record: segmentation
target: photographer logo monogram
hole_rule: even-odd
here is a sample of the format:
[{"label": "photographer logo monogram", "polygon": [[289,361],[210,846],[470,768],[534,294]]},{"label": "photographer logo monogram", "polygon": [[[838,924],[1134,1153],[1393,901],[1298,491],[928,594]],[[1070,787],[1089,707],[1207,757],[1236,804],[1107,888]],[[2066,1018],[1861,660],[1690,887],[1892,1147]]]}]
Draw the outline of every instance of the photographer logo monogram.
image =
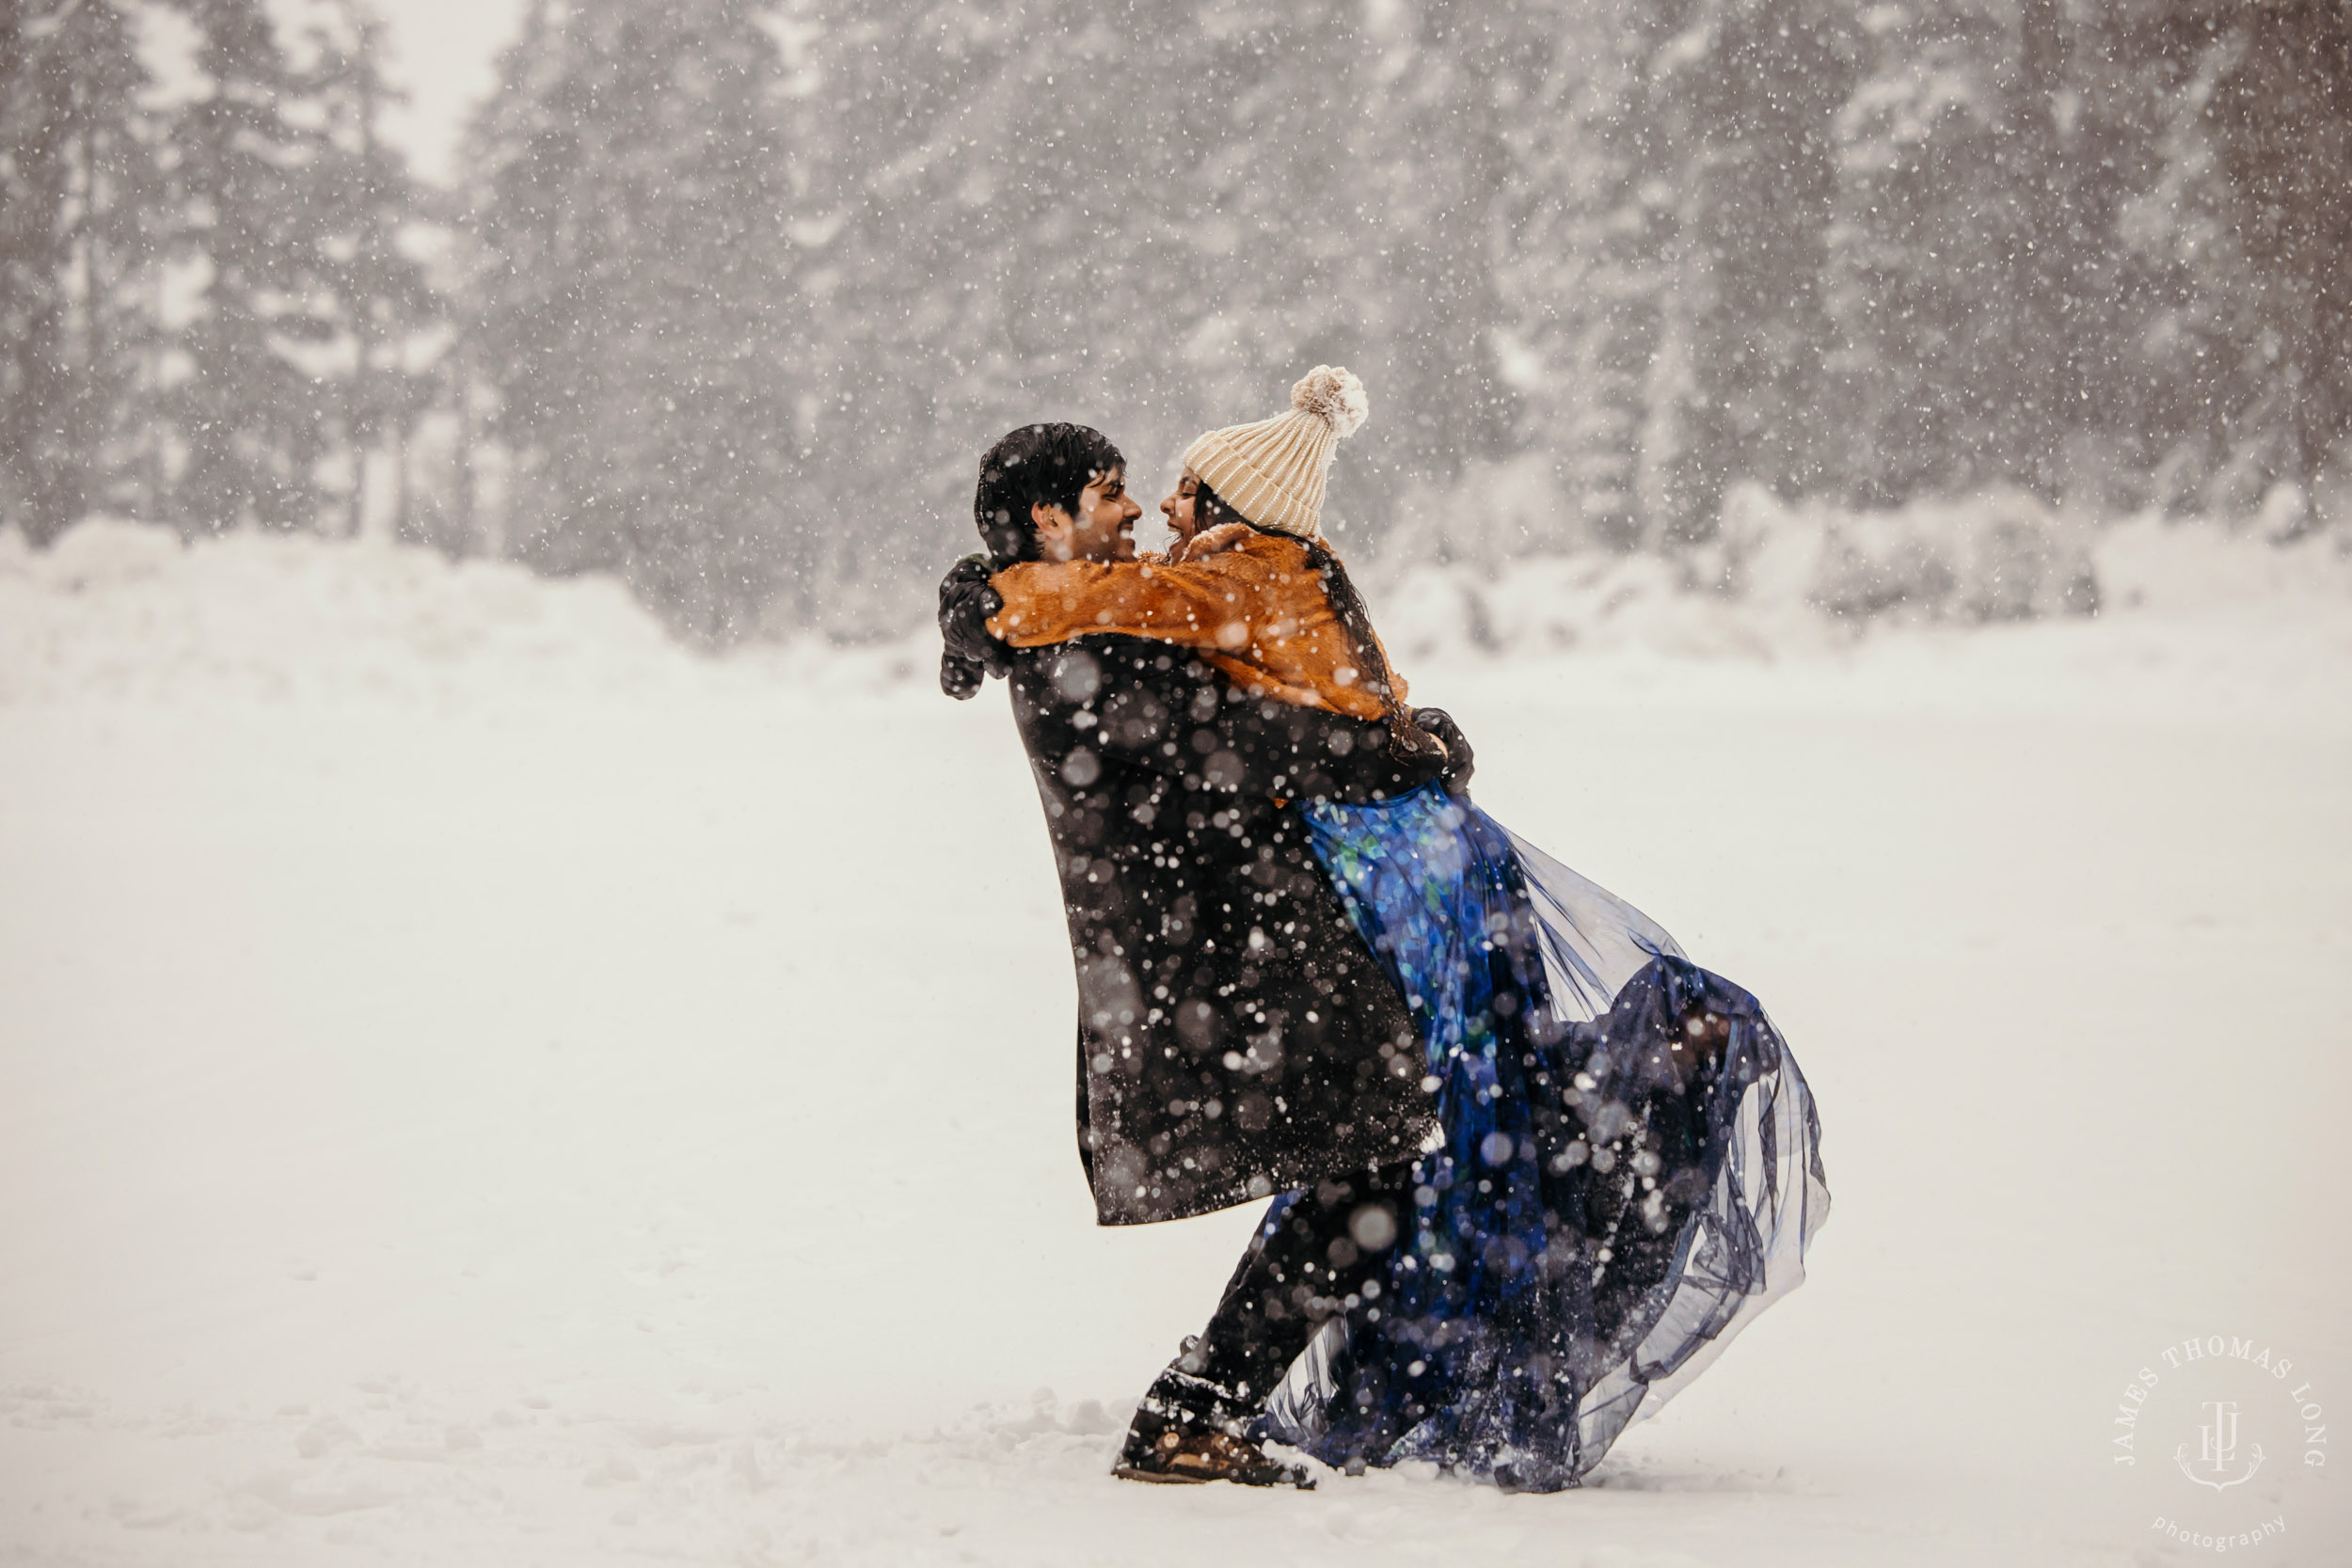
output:
[{"label": "photographer logo monogram", "polygon": [[2292,1472],[2324,1472],[2329,1445],[2324,1407],[2316,1382],[2290,1357],[2265,1342],[2232,1335],[2207,1335],[2169,1344],[2138,1369],[2122,1390],[2111,1422],[2110,1456],[2116,1468],[2135,1473],[2161,1508],[2151,1528],[2183,1544],[2222,1552],[2257,1545],[2287,1530],[2283,1502]]},{"label": "photographer logo monogram", "polygon": [[2176,1462],[2194,1483],[2222,1490],[2250,1479],[2259,1468],[2265,1454],[2258,1444],[2252,1449],[2249,1461],[2241,1472],[2228,1474],[2238,1451],[2238,1406],[2235,1401],[2208,1401],[2203,1407],[2212,1418],[2200,1428],[2201,1439],[2200,1467],[2210,1465],[2212,1476],[2198,1473],[2188,1463],[2185,1443],[2175,1453]]}]

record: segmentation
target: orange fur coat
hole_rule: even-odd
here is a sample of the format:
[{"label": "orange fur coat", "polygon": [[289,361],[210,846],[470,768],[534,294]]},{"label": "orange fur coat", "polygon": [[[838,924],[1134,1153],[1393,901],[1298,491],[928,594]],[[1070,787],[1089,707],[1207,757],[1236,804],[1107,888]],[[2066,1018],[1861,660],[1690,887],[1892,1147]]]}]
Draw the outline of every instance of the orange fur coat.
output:
[{"label": "orange fur coat", "polygon": [[[1354,647],[1300,542],[1238,523],[1203,531],[1165,560],[1148,558],[1129,562],[1025,562],[1007,568],[990,580],[1006,604],[987,624],[989,631],[1014,647],[1036,647],[1091,634],[1127,634],[1191,648],[1242,690],[1375,721],[1385,717],[1383,705],[1356,666]],[[1396,675],[1393,694],[1401,706],[1406,699],[1406,682]]]}]

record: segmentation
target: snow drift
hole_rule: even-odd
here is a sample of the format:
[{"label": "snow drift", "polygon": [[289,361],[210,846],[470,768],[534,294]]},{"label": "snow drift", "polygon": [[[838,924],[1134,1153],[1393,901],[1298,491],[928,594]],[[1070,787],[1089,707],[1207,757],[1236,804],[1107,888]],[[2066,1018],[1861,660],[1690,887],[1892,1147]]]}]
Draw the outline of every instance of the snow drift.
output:
[{"label": "snow drift", "polygon": [[1818,500],[1785,506],[1756,485],[1738,486],[1726,499],[1718,538],[1683,555],[1625,554],[1590,546],[1567,554],[1527,554],[1526,540],[1559,536],[1551,513],[1565,502],[1542,470],[1524,463],[1483,472],[1444,497],[1415,497],[1416,515],[1377,550],[1369,577],[1381,586],[1383,637],[1403,655],[1505,654],[1643,649],[1677,655],[1766,657],[1833,649],[1901,631],[2144,612],[2170,624],[2214,621],[2258,605],[2309,626],[2352,615],[2352,518],[2312,517],[2298,501],[2232,524],[2142,515],[2093,520],[2055,509],[2019,489],[2000,488],[1969,499],[1923,499],[1889,512],[1858,512]]}]

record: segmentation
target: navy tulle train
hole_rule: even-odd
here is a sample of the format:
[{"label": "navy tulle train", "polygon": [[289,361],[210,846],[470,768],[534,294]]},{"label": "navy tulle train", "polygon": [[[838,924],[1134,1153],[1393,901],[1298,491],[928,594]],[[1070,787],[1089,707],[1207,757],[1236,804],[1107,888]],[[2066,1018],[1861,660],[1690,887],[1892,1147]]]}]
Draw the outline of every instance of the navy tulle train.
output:
[{"label": "navy tulle train", "polygon": [[1365,937],[1407,998],[1422,1035],[1444,1136],[1416,1165],[1412,1207],[1378,1276],[1320,1332],[1277,1392],[1260,1430],[1337,1466],[1422,1460],[1518,1491],[1575,1485],[1632,1419],[1658,1408],[1756,1312],[1801,1279],[1804,1250],[1828,1210],[1814,1103],[1795,1062],[1753,995],[1695,965],[1646,917],[1514,836],[1474,806],[1434,785],[1377,805],[1306,807],[1315,849]]}]

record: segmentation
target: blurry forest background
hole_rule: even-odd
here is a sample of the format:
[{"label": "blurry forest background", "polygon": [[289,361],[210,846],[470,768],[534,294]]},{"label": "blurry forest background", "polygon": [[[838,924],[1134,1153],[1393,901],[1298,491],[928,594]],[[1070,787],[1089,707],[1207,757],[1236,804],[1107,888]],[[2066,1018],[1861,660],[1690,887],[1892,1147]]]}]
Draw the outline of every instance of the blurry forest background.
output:
[{"label": "blurry forest background", "polygon": [[[419,181],[383,139],[382,27],[361,0],[0,0],[0,521],[41,546],[89,514],[134,517],[192,536],[245,528],[396,538],[562,574],[612,571],[690,640],[896,634],[920,623],[937,574],[972,543],[968,500],[978,451],[1021,420],[1086,419],[1126,446],[1147,503],[1179,444],[1202,428],[1276,412],[1293,377],[1320,360],[1358,370],[1375,410],[1334,477],[1343,547],[1389,562],[1502,573],[1527,560],[1605,551],[1679,563],[1696,588],[1724,586],[1726,516],[1776,504],[1884,514],[1995,493],[2016,517],[2254,519],[2281,540],[2319,526],[2352,476],[2352,9],[2345,0],[1172,0],[534,1],[447,186]],[[2067,582],[1973,602],[1980,617],[2092,607],[2096,590]],[[1862,614],[1926,590],[1890,565],[1824,607]]]}]

